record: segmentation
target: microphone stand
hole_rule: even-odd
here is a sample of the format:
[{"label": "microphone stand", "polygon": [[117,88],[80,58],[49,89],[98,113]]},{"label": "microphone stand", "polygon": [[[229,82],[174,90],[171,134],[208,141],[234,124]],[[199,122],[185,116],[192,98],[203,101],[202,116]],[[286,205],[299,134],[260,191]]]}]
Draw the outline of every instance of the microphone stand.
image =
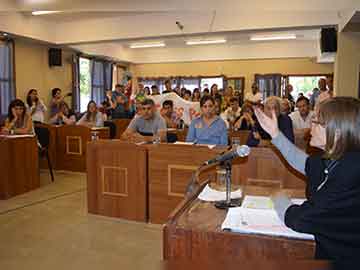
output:
[{"label": "microphone stand", "polygon": [[222,166],[224,166],[226,171],[225,176],[226,196],[226,197],[225,201],[219,201],[215,203],[215,207],[219,208],[220,209],[227,209],[233,207],[238,207],[241,203],[242,202],[238,199],[231,199],[231,184],[232,166],[232,162],[231,160],[227,160],[222,163]]}]

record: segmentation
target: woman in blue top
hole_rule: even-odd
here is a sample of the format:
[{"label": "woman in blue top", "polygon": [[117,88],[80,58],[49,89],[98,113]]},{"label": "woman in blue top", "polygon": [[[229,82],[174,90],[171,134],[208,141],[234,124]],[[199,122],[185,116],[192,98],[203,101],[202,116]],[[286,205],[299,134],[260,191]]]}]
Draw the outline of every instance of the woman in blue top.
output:
[{"label": "woman in blue top", "polygon": [[216,115],[215,110],[215,101],[213,97],[208,95],[204,95],[200,100],[201,116],[192,120],[189,129],[186,140],[188,142],[192,142],[200,144],[228,145],[228,140],[227,131],[225,122],[220,117]]}]

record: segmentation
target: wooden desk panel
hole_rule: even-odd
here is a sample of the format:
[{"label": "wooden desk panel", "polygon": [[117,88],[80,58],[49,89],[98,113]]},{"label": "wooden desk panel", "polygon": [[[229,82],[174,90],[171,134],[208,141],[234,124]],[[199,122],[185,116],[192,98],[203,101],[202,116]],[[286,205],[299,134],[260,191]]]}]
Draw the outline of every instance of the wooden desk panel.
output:
[{"label": "wooden desk panel", "polygon": [[145,147],[141,147],[134,144],[122,142],[115,140],[110,141],[104,140],[101,140],[88,143],[87,172],[88,206],[89,213],[106,216],[122,218],[144,222],[147,222],[147,152]]},{"label": "wooden desk panel", "polygon": [[[163,231],[164,251],[163,257],[167,260],[179,259],[204,260],[208,258],[216,258],[220,261],[231,262],[231,261],[266,260],[310,259],[314,259],[314,241],[306,240],[298,240],[281,237],[266,236],[254,234],[246,234],[227,232],[221,230],[221,225],[226,215],[226,211],[215,208],[213,203],[202,202],[196,198],[199,191],[189,200],[184,200],[172,214],[169,220],[164,227]],[[295,192],[297,196],[299,192]]]},{"label": "wooden desk panel", "polygon": [[283,188],[292,188],[305,189],[306,178],[301,174],[292,168],[286,161],[278,150],[273,147],[253,147],[248,157],[244,159],[238,159],[233,162],[233,183],[240,184],[244,184]]},{"label": "wooden desk panel", "polygon": [[0,181],[0,199],[7,199],[14,196],[25,193],[31,190],[38,188],[40,185],[39,173],[38,152],[37,141],[35,137],[31,138],[22,138],[0,137]]},{"label": "wooden desk panel", "polygon": [[[208,147],[164,144],[149,146],[149,221],[152,223],[164,223],[171,211],[182,201],[184,192],[193,172],[205,161],[223,151],[225,148],[218,148],[210,150]],[[214,176],[214,170],[208,173],[210,176]]]},{"label": "wooden desk panel", "polygon": [[132,119],[114,119],[111,121],[115,124],[116,128],[116,132],[115,139],[120,139],[123,132],[126,130]]},{"label": "wooden desk panel", "polygon": [[[75,126],[65,125],[57,128],[57,147],[56,170],[63,170],[85,172],[86,170],[86,147],[87,143],[91,140],[91,129],[87,127],[81,126]],[[109,139],[109,128],[101,128],[95,130],[99,132],[99,139]]]}]

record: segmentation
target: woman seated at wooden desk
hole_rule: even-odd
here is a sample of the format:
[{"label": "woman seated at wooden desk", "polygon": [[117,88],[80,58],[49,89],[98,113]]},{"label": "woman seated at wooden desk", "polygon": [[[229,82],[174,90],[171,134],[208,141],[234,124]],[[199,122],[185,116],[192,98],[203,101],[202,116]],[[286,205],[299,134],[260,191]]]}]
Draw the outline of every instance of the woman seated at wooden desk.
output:
[{"label": "woman seated at wooden desk", "polygon": [[80,125],[90,127],[103,127],[104,125],[104,121],[103,114],[99,111],[98,110],[95,101],[91,100],[88,104],[87,107],[87,111],[81,118],[77,123],[77,125]]},{"label": "woman seated at wooden desk", "polygon": [[33,123],[30,115],[26,112],[26,108],[24,102],[19,99],[15,99],[10,103],[8,111],[8,116],[6,120],[5,121],[5,126],[2,131],[3,134],[33,134]]},{"label": "woman seated at wooden desk", "polygon": [[202,97],[200,101],[201,113],[202,113],[200,117],[193,119],[190,125],[186,140],[188,142],[193,142],[199,144],[227,145],[228,143],[227,129],[225,121],[220,117],[216,115],[215,108],[215,99],[211,96],[207,95]]},{"label": "woman seated at wooden desk", "polygon": [[254,112],[253,107],[252,109],[252,104],[248,102],[245,102],[241,109],[241,113],[240,117],[236,118],[234,126],[235,129],[240,130],[252,130],[255,125],[256,118]]},{"label": "woman seated at wooden desk", "polygon": [[[292,122],[289,116],[280,113],[281,99],[275,96],[271,96],[266,99],[264,106],[264,113],[269,117],[271,117],[271,111],[275,111],[277,117],[277,121],[279,129],[290,141],[294,143],[294,135],[293,131]],[[252,132],[250,132],[248,140],[247,145],[252,147],[257,146],[265,146],[270,144],[271,136],[264,130],[257,120],[253,127]]]},{"label": "woman seated at wooden desk", "polygon": [[325,154],[309,156],[298,148],[283,135],[278,126],[276,114],[272,111],[271,118],[260,110],[255,110],[258,120],[263,128],[271,135],[273,144],[277,147],[291,166],[301,173],[307,176],[307,201],[300,205],[294,205],[286,195],[280,192],[273,196],[274,207],[280,217],[288,227],[298,232],[311,234],[315,236],[316,247],[315,258],[324,260],[353,261],[358,259],[360,252],[360,167],[358,163],[360,159],[360,100],[350,97],[337,97],[324,100],[320,103],[316,112],[316,118],[312,123],[310,145],[323,149]]},{"label": "woman seated at wooden desk", "polygon": [[73,125],[76,123],[76,119],[75,114],[68,106],[65,102],[61,104],[58,112],[51,118],[50,117],[49,123],[55,125]]}]

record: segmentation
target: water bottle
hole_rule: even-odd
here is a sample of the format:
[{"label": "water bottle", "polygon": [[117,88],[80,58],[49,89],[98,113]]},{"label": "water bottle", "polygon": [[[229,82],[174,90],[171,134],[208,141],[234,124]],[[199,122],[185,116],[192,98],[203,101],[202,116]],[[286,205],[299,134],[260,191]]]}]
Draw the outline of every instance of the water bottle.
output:
[{"label": "water bottle", "polygon": [[160,144],[161,140],[160,134],[159,134],[158,130],[155,130],[153,133],[153,144]]},{"label": "water bottle", "polygon": [[91,140],[94,141],[98,140],[100,138],[98,136],[98,132],[96,131],[91,131]]}]

